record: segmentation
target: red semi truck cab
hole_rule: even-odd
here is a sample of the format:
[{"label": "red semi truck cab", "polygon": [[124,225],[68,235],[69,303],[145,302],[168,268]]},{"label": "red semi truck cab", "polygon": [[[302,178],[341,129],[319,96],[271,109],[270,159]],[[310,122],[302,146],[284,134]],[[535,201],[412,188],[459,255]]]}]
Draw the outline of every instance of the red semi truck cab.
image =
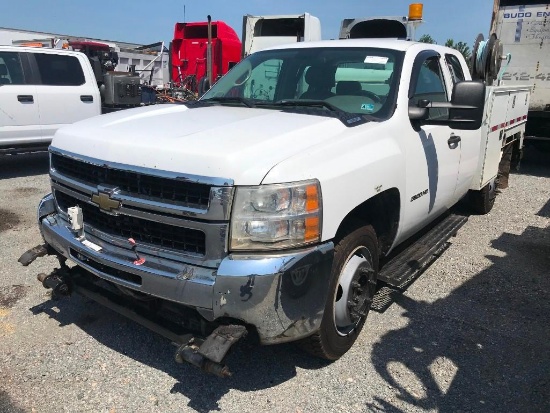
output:
[{"label": "red semi truck cab", "polygon": [[[171,70],[172,79],[176,85],[196,88],[197,84],[207,75],[207,68],[208,22],[193,22],[191,23],[176,23],[171,52],[172,65]],[[212,77],[215,81],[218,77],[222,76],[241,59],[241,42],[235,31],[223,21],[212,21]]]}]

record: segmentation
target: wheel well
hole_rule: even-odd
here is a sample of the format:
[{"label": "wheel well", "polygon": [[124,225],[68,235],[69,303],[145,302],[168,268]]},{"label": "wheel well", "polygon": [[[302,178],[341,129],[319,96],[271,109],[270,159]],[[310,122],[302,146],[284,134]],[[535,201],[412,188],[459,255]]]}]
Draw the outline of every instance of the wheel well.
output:
[{"label": "wheel well", "polygon": [[370,224],[375,228],[378,239],[381,254],[386,254],[392,245],[398,230],[400,210],[400,195],[397,188],[392,188],[378,194],[359,205],[350,212],[341,223],[336,234],[336,238],[340,238],[345,234],[341,233],[353,223],[358,221]]}]

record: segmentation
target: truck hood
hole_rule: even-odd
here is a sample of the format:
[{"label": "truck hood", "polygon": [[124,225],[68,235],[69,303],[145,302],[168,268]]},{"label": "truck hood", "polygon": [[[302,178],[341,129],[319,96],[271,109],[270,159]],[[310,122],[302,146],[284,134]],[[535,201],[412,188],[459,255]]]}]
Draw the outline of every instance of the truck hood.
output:
[{"label": "truck hood", "polygon": [[144,108],[132,109],[88,119],[60,129],[53,138],[52,147],[106,161],[200,176],[223,178],[233,181],[237,185],[258,185],[274,166],[295,154],[304,152],[310,147],[335,138],[349,130],[342,122],[335,118],[291,113],[268,109],[220,106],[189,108],[183,105],[164,105]]}]

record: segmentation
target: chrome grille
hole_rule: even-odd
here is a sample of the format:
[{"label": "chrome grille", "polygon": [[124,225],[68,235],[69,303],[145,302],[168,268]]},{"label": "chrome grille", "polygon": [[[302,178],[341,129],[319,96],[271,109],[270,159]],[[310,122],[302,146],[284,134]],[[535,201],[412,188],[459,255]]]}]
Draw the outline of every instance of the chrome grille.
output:
[{"label": "chrome grille", "polygon": [[78,205],[82,208],[85,227],[90,226],[109,235],[125,238],[133,238],[138,242],[158,247],[198,254],[205,255],[206,247],[205,233],[199,230],[186,228],[126,215],[112,215],[104,213],[97,207],[73,197],[56,189],[54,195],[59,206],[65,213],[68,207]]},{"label": "chrome grille", "polygon": [[131,196],[144,197],[162,202],[176,203],[183,206],[204,209],[208,208],[211,186],[206,184],[150,175],[128,170],[117,169],[112,167],[102,166],[75,159],[55,153],[51,153],[51,167],[64,176],[84,183],[91,186],[103,185],[115,187]]}]

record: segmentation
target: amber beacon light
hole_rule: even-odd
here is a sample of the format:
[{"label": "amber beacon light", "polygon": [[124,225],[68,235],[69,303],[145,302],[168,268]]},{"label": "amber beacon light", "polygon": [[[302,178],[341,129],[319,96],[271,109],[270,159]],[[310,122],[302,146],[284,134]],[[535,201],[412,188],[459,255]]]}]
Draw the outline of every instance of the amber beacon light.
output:
[{"label": "amber beacon light", "polygon": [[409,5],[409,14],[408,18],[413,21],[416,20],[422,20],[423,8],[423,4],[421,3],[414,3]]}]

